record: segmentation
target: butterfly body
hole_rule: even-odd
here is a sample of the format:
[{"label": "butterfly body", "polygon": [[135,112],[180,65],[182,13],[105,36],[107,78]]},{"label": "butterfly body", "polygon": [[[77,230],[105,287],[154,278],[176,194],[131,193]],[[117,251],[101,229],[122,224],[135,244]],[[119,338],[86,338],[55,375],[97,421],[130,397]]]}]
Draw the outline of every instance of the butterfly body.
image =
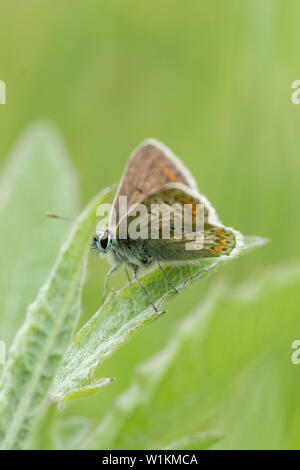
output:
[{"label": "butterfly body", "polygon": [[[101,231],[94,235],[92,243],[92,250],[101,254],[106,255],[109,262],[114,266],[120,267],[123,266],[137,270],[150,267],[154,260],[147,252],[142,239],[134,240],[127,239],[123,240],[119,240],[115,238],[112,232],[108,231]],[[101,246],[101,240],[105,239],[107,236],[109,240],[105,248]]]}]

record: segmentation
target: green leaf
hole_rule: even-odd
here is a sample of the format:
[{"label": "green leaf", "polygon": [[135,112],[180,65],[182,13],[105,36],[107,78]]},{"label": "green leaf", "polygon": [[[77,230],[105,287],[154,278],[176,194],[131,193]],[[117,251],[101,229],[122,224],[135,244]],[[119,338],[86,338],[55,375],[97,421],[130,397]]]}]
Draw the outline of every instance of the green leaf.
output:
[{"label": "green leaf", "polygon": [[[249,448],[292,448],[292,439],[299,435],[299,424],[298,399],[300,391],[299,367],[291,363],[292,341],[299,338],[300,324],[299,312],[300,296],[300,266],[299,262],[267,268],[265,272],[256,275],[257,280],[251,280],[233,289],[224,284],[213,285],[204,302],[192,313],[188,315],[176,326],[162,351],[140,366],[130,387],[117,399],[101,421],[81,442],[81,448],[98,449],[137,449],[168,447],[170,442],[177,442],[182,435],[192,435],[206,429],[216,429],[224,435],[224,439],[217,443],[217,447],[238,449]],[[293,413],[293,420],[287,425],[287,417]],[[283,385],[280,380],[283,375],[285,379]],[[291,306],[286,310],[289,301]]]},{"label": "green leaf", "polygon": [[[193,336],[195,330],[199,330],[204,334],[207,323],[217,301],[216,291],[212,290],[203,303],[201,309],[185,318],[177,329],[173,333],[165,348],[138,367],[133,380],[131,386],[117,398],[112,407],[98,426],[94,427],[93,432],[89,432],[87,436],[83,438],[80,444],[81,448],[98,449],[120,448],[118,445],[118,439],[124,435],[124,430],[134,417],[139,409],[143,409],[145,405],[154,403],[153,397],[167,373],[169,369],[178,356],[179,352],[184,344]],[[143,434],[142,441],[144,445],[136,448],[160,448],[163,437],[161,434],[156,436],[156,442],[147,442],[147,433]],[[125,443],[124,448],[128,448]]]},{"label": "green leaf", "polygon": [[207,431],[207,432],[191,434],[192,435],[185,436],[167,445],[163,450],[204,450],[209,448],[223,438],[222,434],[215,432],[211,431]]},{"label": "green leaf", "polygon": [[72,337],[81,310],[81,287],[84,279],[86,254],[91,234],[96,218],[96,210],[99,204],[103,203],[107,197],[107,192],[95,198],[82,213],[75,222],[69,236],[63,245],[57,260],[48,280],[40,290],[34,303],[28,307],[26,319],[18,333],[11,349],[8,362],[3,373],[0,389],[0,440],[2,449],[22,448],[33,421],[41,411],[41,407],[45,402],[55,373],[63,355]]},{"label": "green leaf", "polygon": [[65,223],[52,223],[43,216],[46,210],[58,211],[64,214],[71,215],[78,212],[78,191],[76,178],[60,135],[51,125],[43,122],[37,122],[29,127],[22,135],[14,147],[1,174],[0,181],[0,298],[0,340],[5,341],[8,350],[18,329],[24,321],[26,306],[34,300],[40,286],[46,280],[54,259],[68,227]]},{"label": "green leaf", "polygon": [[[135,281],[118,292],[113,291],[105,303],[100,309],[77,334],[71,346],[65,356],[62,364],[58,371],[51,393],[52,399],[58,402],[66,402],[73,398],[78,398],[84,395],[85,390],[90,387],[94,388],[93,376],[94,370],[118,348],[143,326],[158,318],[164,311],[156,313],[148,302],[141,289]],[[165,270],[171,283],[181,292],[197,279],[203,278],[224,261],[213,262],[207,261],[197,265],[187,265],[179,267],[166,267]],[[142,278],[142,282],[149,293],[154,303],[160,306],[164,305],[176,295],[162,277],[160,270],[156,270]],[[264,243],[263,239],[250,237],[246,240],[245,249],[254,247]]]},{"label": "green leaf", "polygon": [[51,404],[47,409],[45,413],[39,418],[34,430],[31,435],[30,444],[30,449],[37,450],[61,450],[72,449],[76,447],[84,435],[91,429],[92,421],[86,418],[80,417],[64,417],[64,419],[59,419],[59,411],[55,404]]},{"label": "green leaf", "polygon": [[[42,412],[39,416],[36,421],[31,428],[30,433],[30,440],[26,448],[43,450],[48,450],[56,448],[56,431],[55,427],[57,419],[58,410],[54,403],[49,405],[49,406],[42,410]],[[81,427],[84,429],[83,422]]]},{"label": "green leaf", "polygon": [[56,437],[55,448],[61,450],[72,449],[76,448],[78,444],[81,440],[84,434],[88,433],[91,428],[91,420],[81,417],[73,417],[71,418],[66,418],[57,422],[55,428],[55,435]]}]

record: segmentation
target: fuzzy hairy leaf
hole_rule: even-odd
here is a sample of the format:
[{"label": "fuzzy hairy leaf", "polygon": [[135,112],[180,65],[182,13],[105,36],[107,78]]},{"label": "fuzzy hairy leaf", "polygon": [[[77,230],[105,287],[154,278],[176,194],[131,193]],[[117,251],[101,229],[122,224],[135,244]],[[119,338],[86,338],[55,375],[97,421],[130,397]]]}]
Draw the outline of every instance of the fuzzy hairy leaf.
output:
[{"label": "fuzzy hairy leaf", "polygon": [[28,307],[25,321],[18,333],[11,349],[8,362],[5,368],[0,386],[0,444],[2,449],[22,448],[30,426],[41,410],[41,406],[45,403],[55,373],[63,355],[72,337],[81,308],[81,288],[84,278],[86,253],[90,238],[91,232],[96,220],[96,209],[106,198],[107,192],[95,198],[76,220],[70,234],[61,249],[60,253],[48,280],[40,290],[34,303]]},{"label": "fuzzy hairy leaf", "polygon": [[[126,428],[127,422],[131,420],[137,411],[149,403],[153,403],[153,396],[177,356],[182,344],[190,338],[197,326],[204,333],[206,324],[210,314],[217,300],[216,295],[209,295],[206,301],[202,304],[201,309],[185,318],[180,327],[173,334],[163,350],[162,350],[147,361],[140,364],[136,371],[134,379],[130,387],[117,398],[112,407],[98,426],[94,427],[93,432],[89,432],[87,436],[83,438],[80,444],[81,448],[95,449],[99,448],[103,449],[116,448],[119,437],[123,433],[123,429]],[[164,436],[158,436],[161,440]]]},{"label": "fuzzy hairy leaf", "polygon": [[[259,275],[257,280],[245,282],[239,287],[231,289],[225,284],[214,285],[206,300],[198,310],[183,319],[173,333],[164,350],[156,356],[156,364],[152,361],[152,367],[145,365],[144,375],[148,366],[148,380],[155,376],[166,352],[177,339],[177,350],[173,345],[173,352],[165,370],[150,396],[126,415],[131,403],[123,399],[122,414],[125,418],[114,432],[110,447],[118,449],[151,447],[179,440],[182,436],[191,434],[198,430],[215,429],[224,434],[224,438],[215,444],[217,448],[281,448],[284,442],[287,449],[291,434],[299,431],[299,412],[295,417],[292,425],[286,426],[286,413],[297,410],[297,402],[299,394],[299,370],[291,361],[293,350],[291,346],[300,328],[299,311],[299,262],[270,267]],[[106,416],[98,427],[98,440],[93,442],[93,448],[101,447],[114,425]],[[285,373],[284,387],[280,387],[278,379],[280,373]],[[286,312],[286,304],[293,298],[292,307]],[[140,432],[140,423],[143,423],[143,433]],[[239,427],[242,418],[244,425]],[[276,346],[270,346],[272,340]],[[250,441],[250,435],[256,436]]]},{"label": "fuzzy hairy leaf", "polygon": [[[103,379],[98,383],[93,381],[93,375],[95,368],[99,365],[144,325],[159,317],[163,312],[156,313],[148,302],[139,286],[136,282],[133,282],[118,292],[112,292],[106,302],[100,309],[77,334],[71,346],[65,356],[62,364],[58,371],[51,393],[52,399],[58,402],[66,402],[75,397],[77,398],[84,396],[85,390],[96,391],[102,384]],[[176,267],[166,267],[166,272],[171,282],[178,290],[182,291],[198,278],[202,278],[215,269],[222,261],[211,263],[206,261],[201,264]],[[142,278],[142,282],[153,300],[158,306],[162,306],[176,295],[164,280],[160,271],[156,270]],[[248,237],[246,241],[245,249],[263,244],[263,240],[255,237]]]},{"label": "fuzzy hairy leaf", "polygon": [[[223,283],[213,286],[206,299],[194,312],[184,317],[172,332],[165,347],[157,354],[139,366],[130,387],[118,397],[99,424],[82,439],[80,448],[99,449],[111,449],[150,448],[156,448],[164,442],[164,448],[173,448],[169,443],[181,442],[181,436],[193,435],[197,429],[217,429],[224,433],[224,439],[216,445],[224,448],[243,448],[248,445],[248,425],[244,429],[236,428],[236,419],[247,418],[249,426],[256,430],[262,414],[267,421],[256,440],[256,446],[263,448],[259,441],[271,444],[276,436],[280,447],[280,440],[287,439],[284,416],[281,412],[273,415],[281,395],[291,393],[296,407],[299,385],[297,367],[291,363],[292,340],[299,329],[299,302],[294,304],[289,314],[281,315],[288,298],[299,300],[300,260],[286,265],[271,266],[254,279],[243,283],[233,289]],[[290,385],[280,389],[276,381],[279,367],[284,370]],[[276,340],[276,352],[270,348],[270,339]],[[277,433],[267,433],[271,422]],[[299,428],[299,422],[295,417],[294,428]],[[264,400],[259,400],[260,393],[264,393]],[[286,409],[290,409],[289,402],[286,398]],[[238,403],[239,407],[232,417],[232,412],[236,409]],[[298,297],[290,295],[298,291]],[[139,432],[143,422],[143,433]]]},{"label": "fuzzy hairy leaf", "polygon": [[59,134],[49,123],[38,122],[33,124],[22,134],[9,156],[0,178],[0,302],[0,340],[5,341],[7,350],[10,346],[17,330],[24,320],[25,312],[28,303],[33,301],[39,288],[46,279],[53,263],[55,257],[66,231],[66,224],[53,224],[44,218],[45,210],[59,210],[63,213],[72,215],[78,211],[78,190],[74,171],[70,164],[66,150]]}]

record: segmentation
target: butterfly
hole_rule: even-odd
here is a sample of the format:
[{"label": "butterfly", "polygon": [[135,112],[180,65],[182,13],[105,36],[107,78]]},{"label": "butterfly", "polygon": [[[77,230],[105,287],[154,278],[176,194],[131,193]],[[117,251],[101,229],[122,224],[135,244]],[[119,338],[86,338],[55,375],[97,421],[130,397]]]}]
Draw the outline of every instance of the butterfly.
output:
[{"label": "butterfly", "polygon": [[[170,282],[164,270],[162,265],[193,263],[206,258],[232,257],[243,247],[243,237],[237,230],[223,226],[219,220],[214,209],[205,196],[199,193],[194,179],[179,159],[163,144],[153,139],[148,139],[140,144],[133,153],[125,170],[113,202],[108,228],[102,228],[96,231],[91,243],[91,250],[99,254],[107,256],[112,266],[106,276],[104,290],[104,299],[107,290],[108,280],[110,276],[122,267],[131,269],[135,279],[139,284],[152,307],[157,311],[147,291],[139,279],[139,273],[144,269],[150,269],[156,266],[160,269],[165,280],[174,291],[179,292]],[[178,228],[182,229],[184,211],[188,208],[191,221],[188,231],[178,236]],[[201,229],[197,231],[198,214],[196,210],[201,207],[202,224]],[[120,208],[120,201],[126,198],[126,207],[125,211]],[[168,212],[168,217],[159,208],[163,207],[173,209]],[[151,223],[155,220],[157,229],[153,236]],[[143,214],[139,215],[137,224],[137,208],[143,207]],[[168,237],[163,236],[165,227],[168,229]],[[198,239],[202,240],[200,244],[194,244]],[[140,230],[131,231],[132,226]],[[192,250],[189,243],[194,243]]]}]

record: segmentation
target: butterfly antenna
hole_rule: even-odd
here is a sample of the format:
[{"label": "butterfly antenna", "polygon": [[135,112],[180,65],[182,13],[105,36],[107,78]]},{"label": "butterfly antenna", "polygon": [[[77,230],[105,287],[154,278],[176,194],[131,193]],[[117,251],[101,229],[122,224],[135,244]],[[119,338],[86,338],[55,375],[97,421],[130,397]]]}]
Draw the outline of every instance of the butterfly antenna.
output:
[{"label": "butterfly antenna", "polygon": [[73,222],[74,220],[74,219],[70,217],[60,216],[52,213],[46,212],[45,215],[46,217],[58,219],[65,220]]}]

